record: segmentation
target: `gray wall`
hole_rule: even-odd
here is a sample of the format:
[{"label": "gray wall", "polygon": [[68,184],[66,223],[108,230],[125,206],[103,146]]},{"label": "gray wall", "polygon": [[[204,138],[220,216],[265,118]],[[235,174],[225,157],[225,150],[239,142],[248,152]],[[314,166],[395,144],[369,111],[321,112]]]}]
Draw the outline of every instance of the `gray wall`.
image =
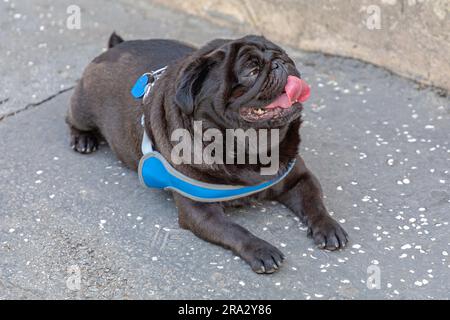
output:
[{"label": "gray wall", "polygon": [[316,51],[357,58],[382,66],[399,74],[421,82],[450,90],[450,0],[296,0],[173,0],[169,1],[157,0],[161,4],[201,16],[224,26],[237,28],[241,31],[263,34],[277,42],[310,51]]}]

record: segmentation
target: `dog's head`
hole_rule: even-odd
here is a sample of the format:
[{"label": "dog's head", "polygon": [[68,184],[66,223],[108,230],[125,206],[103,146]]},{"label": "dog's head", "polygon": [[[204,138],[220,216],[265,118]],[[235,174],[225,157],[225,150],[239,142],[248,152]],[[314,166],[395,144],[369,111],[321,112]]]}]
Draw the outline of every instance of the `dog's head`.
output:
[{"label": "dog's head", "polygon": [[302,109],[302,103],[309,97],[309,87],[301,78],[295,64],[281,48],[263,37],[257,36],[247,36],[237,40],[214,40],[196,52],[185,60],[175,85],[176,89],[175,101],[184,113],[192,115],[195,120],[204,120],[219,128],[275,128],[285,126],[300,116]]}]

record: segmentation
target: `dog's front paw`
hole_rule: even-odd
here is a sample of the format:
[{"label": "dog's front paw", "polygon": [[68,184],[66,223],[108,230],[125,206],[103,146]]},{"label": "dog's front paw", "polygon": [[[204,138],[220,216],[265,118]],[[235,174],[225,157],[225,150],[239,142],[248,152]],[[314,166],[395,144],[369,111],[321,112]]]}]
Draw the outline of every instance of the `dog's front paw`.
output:
[{"label": "dog's front paw", "polygon": [[281,266],[285,258],[282,252],[275,247],[271,245],[265,241],[260,239],[254,239],[244,246],[243,250],[239,254],[251,267],[254,272],[261,274],[268,274],[273,273],[278,270]]},{"label": "dog's front paw", "polygon": [[319,248],[333,251],[344,248],[348,241],[348,235],[344,229],[334,220],[330,217],[327,216],[313,223],[312,223],[308,229],[308,236],[313,238],[315,243]]}]

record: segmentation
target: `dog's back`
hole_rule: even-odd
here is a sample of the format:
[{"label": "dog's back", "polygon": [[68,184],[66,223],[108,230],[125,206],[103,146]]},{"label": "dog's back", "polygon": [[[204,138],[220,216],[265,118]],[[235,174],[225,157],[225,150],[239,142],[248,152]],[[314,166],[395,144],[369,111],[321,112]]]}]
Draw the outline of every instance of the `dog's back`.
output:
[{"label": "dog's back", "polygon": [[137,156],[139,148],[138,140],[130,146],[130,135],[137,137],[140,136],[140,128],[135,124],[142,114],[142,110],[139,107],[141,102],[132,98],[130,91],[136,80],[143,74],[165,66],[179,59],[192,52],[195,48],[177,41],[158,39],[125,41],[113,32],[108,42],[108,50],[97,57],[87,66],[72,96],[67,120],[72,132],[72,147],[81,153],[89,153],[95,150],[98,144],[98,135],[103,136],[119,158],[134,170],[139,160]]}]

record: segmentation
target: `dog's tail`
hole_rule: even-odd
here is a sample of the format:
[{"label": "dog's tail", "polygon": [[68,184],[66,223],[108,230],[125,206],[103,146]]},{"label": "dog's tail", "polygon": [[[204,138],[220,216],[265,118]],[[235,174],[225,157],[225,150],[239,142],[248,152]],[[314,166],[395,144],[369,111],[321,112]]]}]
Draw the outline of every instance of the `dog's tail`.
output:
[{"label": "dog's tail", "polygon": [[117,45],[125,41],[124,40],[124,39],[118,35],[114,32],[113,32],[110,37],[108,41],[108,49],[112,48]]}]

